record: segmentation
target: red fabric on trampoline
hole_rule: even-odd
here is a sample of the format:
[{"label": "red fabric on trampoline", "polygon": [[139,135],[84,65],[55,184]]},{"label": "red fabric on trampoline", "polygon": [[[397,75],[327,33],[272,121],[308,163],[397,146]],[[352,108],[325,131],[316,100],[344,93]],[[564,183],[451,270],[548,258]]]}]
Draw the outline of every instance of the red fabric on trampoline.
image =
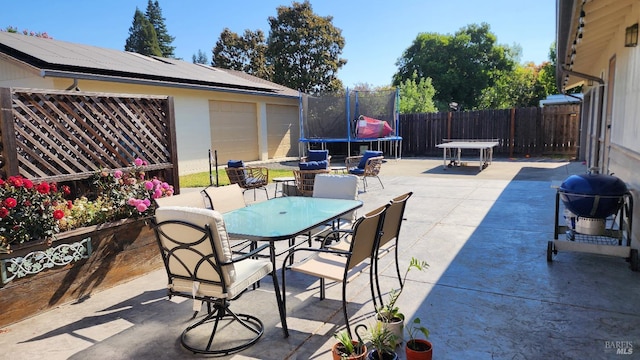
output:
[{"label": "red fabric on trampoline", "polygon": [[385,121],[372,118],[361,115],[358,119],[356,137],[362,139],[375,138],[386,137],[394,131],[389,124]]}]

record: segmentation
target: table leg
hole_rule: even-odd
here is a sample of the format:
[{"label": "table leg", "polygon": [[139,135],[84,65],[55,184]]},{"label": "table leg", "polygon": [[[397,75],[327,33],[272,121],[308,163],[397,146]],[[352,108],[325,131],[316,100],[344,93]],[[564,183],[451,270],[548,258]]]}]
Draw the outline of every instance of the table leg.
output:
[{"label": "table leg", "polygon": [[272,279],[278,307],[284,336],[288,337],[289,335],[287,323],[286,316],[281,293],[278,281],[276,267],[276,252],[275,245],[274,241],[270,241],[270,259],[273,265],[272,275]]},{"label": "table leg", "polygon": [[447,148],[443,148],[443,166],[446,170],[447,166]]}]

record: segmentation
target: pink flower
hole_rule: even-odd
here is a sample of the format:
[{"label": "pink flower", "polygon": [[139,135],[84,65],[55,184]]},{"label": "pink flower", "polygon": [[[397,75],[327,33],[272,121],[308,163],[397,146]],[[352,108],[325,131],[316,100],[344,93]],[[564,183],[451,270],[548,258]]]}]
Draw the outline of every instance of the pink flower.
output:
[{"label": "pink flower", "polygon": [[162,194],[162,190],[158,189],[156,189],[153,194],[153,198],[156,199],[161,198],[163,193]]},{"label": "pink flower", "polygon": [[154,188],[154,184],[150,181],[145,181],[144,184],[145,189],[148,190],[152,190]]},{"label": "pink flower", "polygon": [[117,179],[120,179],[122,177],[123,173],[122,171],[118,170],[117,169],[114,173],[114,177]]},{"label": "pink flower", "polygon": [[136,206],[136,208],[137,210],[142,213],[148,209],[148,206],[142,202]]},{"label": "pink flower", "polygon": [[151,201],[149,199],[146,199],[142,200],[142,203],[146,205],[148,208],[151,204]]},{"label": "pink flower", "polygon": [[144,162],[142,159],[138,158],[137,157],[134,161],[134,164],[137,166],[142,166]]},{"label": "pink flower", "polygon": [[133,198],[129,198],[127,202],[127,204],[131,206],[135,206],[136,204],[137,199]]}]

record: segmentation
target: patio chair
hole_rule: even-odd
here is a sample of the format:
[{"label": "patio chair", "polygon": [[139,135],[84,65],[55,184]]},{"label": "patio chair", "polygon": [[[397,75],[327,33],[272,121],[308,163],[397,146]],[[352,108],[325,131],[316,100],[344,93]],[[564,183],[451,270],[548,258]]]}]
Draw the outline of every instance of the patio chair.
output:
[{"label": "patio chair", "polygon": [[330,161],[331,157],[328,153],[328,150],[308,150],[308,152],[306,156],[301,157],[300,162],[301,163],[324,161],[328,162],[327,163],[327,167],[330,167]]},{"label": "patio chair", "polygon": [[[354,175],[318,174],[315,179],[312,196],[316,198],[327,198],[353,200],[357,199],[358,191],[358,177]],[[344,215],[331,224],[331,229],[339,228],[343,226],[341,224],[342,220],[346,224],[352,225],[356,218],[356,212],[354,211]]]},{"label": "patio chair", "polygon": [[179,194],[165,197],[158,198],[154,200],[158,207],[173,206],[180,206],[200,208],[205,208],[206,206],[204,195],[199,191],[185,191]]},{"label": "patio chair", "polygon": [[[375,249],[381,232],[384,215],[389,205],[387,204],[368,213],[355,222],[352,229],[347,231],[351,238],[349,250],[335,250],[326,248],[324,244],[319,248],[298,248],[290,252],[283,261],[282,276],[283,307],[286,314],[286,270],[295,271],[320,278],[320,300],[325,299],[325,280],[330,280],[342,282],[342,305],[346,328],[351,336],[346,300],[346,285],[369,266],[375,253]],[[309,256],[302,260],[291,265],[287,266],[290,257],[301,251],[312,252]],[[369,271],[369,279],[371,295],[375,305],[373,272]],[[345,232],[345,230],[337,229],[331,232]],[[325,238],[331,237],[330,233]],[[364,261],[369,258],[369,262]]]},{"label": "patio chair", "polygon": [[231,184],[238,184],[243,189],[243,193],[249,190],[253,190],[254,194],[254,202],[256,199],[256,189],[260,189],[264,190],[268,200],[269,199],[266,187],[268,183],[268,168],[264,167],[245,166],[243,162],[239,160],[230,160],[227,164],[226,172]]},{"label": "patio chair", "polygon": [[390,205],[385,214],[382,231],[376,251],[375,259],[376,259],[373,271],[379,296],[381,296],[380,286],[378,280],[378,263],[380,258],[394,250],[395,264],[399,283],[401,288],[404,286],[399,266],[398,257],[398,244],[400,232],[406,206],[408,199],[413,195],[412,191],[393,198],[390,202]]},{"label": "patio chair", "polygon": [[312,196],[314,187],[315,179],[318,174],[330,174],[330,169],[326,168],[312,168],[306,167],[308,168],[297,170],[299,169],[294,169],[293,172],[295,180],[295,184],[299,194],[303,196]]},{"label": "patio chair", "polygon": [[345,164],[350,174],[353,174],[361,177],[363,181],[364,190],[366,193],[367,183],[367,177],[376,177],[384,190],[384,185],[379,177],[379,173],[383,162],[384,157],[381,151],[365,151],[364,155],[348,157],[345,160]]},{"label": "patio chair", "polygon": [[[208,202],[208,208],[215,210],[221,213],[225,213],[231,211],[241,208],[246,207],[246,203],[243,195],[243,191],[238,184],[233,184],[226,186],[210,186],[204,189],[203,192]],[[235,253],[243,253],[248,247],[251,251],[255,249],[257,242],[244,239],[229,238],[235,242],[231,245]]]},{"label": "patio chair", "polygon": [[[268,246],[263,246],[248,254],[233,259],[224,222],[220,213],[214,210],[173,206],[159,207],[155,214],[154,229],[168,278],[168,297],[177,296],[194,299],[194,319],[202,306],[202,302],[206,303],[207,313],[203,318],[188,326],[182,333],[180,339],[182,346],[194,353],[225,355],[237,352],[247,348],[257,342],[263,334],[264,328],[262,321],[255,316],[235,313],[231,310],[229,302],[238,298],[246,291],[249,286],[272,272],[273,267],[270,261],[252,259],[251,257]],[[216,341],[216,334],[221,331],[226,331],[234,340]]]}]

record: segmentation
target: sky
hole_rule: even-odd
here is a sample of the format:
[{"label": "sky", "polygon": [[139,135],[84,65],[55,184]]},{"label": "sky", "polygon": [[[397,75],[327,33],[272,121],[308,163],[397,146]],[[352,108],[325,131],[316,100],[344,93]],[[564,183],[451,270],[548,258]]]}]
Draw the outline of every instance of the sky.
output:
[{"label": "sky", "polygon": [[[332,24],[341,30],[346,43],[341,56],[348,63],[336,73],[346,88],[359,84],[368,84],[375,87],[391,84],[393,74],[397,71],[396,61],[420,33],[452,34],[470,24],[488,23],[499,44],[512,46],[519,45],[522,49],[521,63],[530,62],[537,64],[547,61],[550,47],[555,40],[555,0],[492,0],[488,1],[472,0],[310,0],[315,15],[333,17]],[[0,28],[12,27],[47,33],[57,40],[114,49],[123,50],[137,6],[144,13],[148,0],[25,0],[19,1],[3,1],[0,14]],[[254,31],[262,30],[267,37],[269,32],[268,17],[277,17],[277,6],[291,6],[291,0],[158,0],[168,32],[174,38],[175,56],[189,62],[199,50],[203,50],[211,61],[211,51],[223,30],[227,28],[241,35],[247,29]]]}]

